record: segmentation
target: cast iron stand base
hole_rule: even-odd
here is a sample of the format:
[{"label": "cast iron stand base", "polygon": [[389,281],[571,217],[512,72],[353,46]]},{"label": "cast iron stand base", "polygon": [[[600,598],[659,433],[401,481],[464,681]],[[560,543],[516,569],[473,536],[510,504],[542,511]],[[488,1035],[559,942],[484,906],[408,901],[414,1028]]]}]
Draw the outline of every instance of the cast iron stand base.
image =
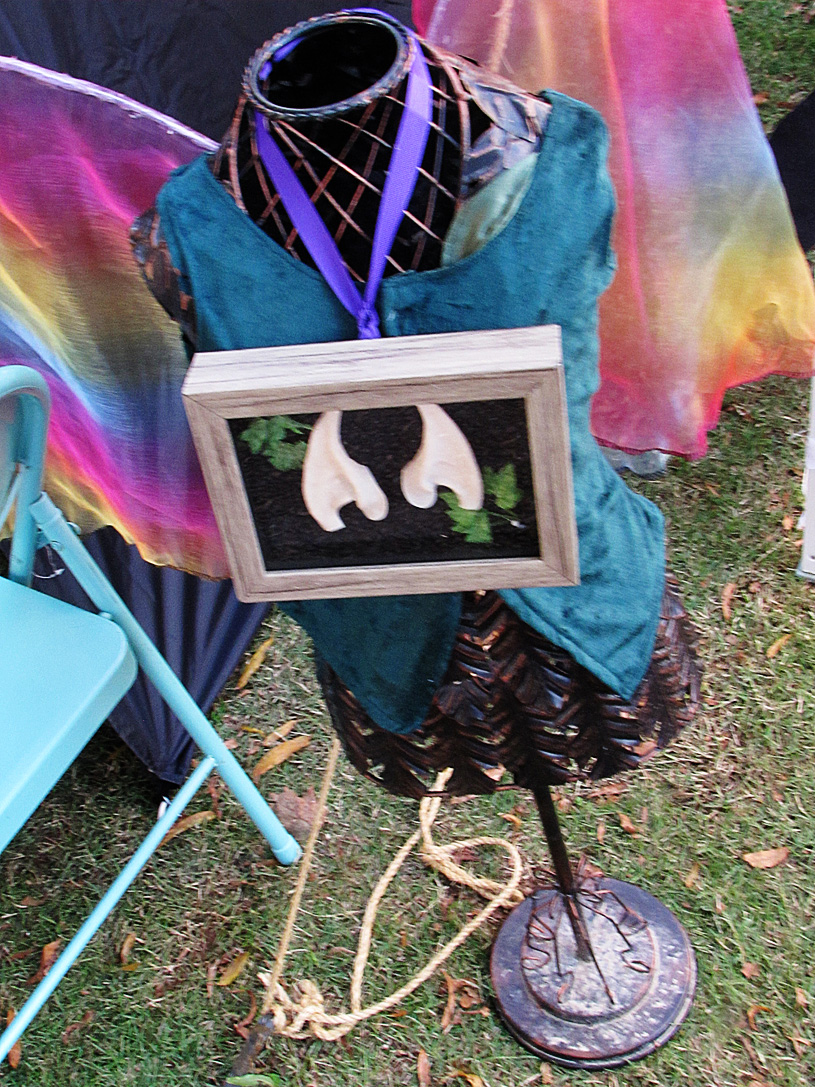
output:
[{"label": "cast iron stand base", "polygon": [[594,1069],[615,1067],[648,1055],[674,1035],[690,1010],[696,986],[696,962],[688,937],[672,913],[654,897],[635,886],[602,876],[584,875],[577,884],[569,867],[563,871],[566,854],[548,789],[535,792],[561,887],[540,889],[517,906],[502,925],[492,950],[491,973],[499,1010],[510,1031],[527,1048],[551,1062],[571,1067]]}]

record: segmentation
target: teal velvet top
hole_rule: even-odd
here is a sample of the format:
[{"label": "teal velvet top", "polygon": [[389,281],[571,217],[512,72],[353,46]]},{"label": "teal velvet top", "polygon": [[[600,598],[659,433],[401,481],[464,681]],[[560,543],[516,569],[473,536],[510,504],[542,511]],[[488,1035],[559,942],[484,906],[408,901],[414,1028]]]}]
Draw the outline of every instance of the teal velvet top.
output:
[{"label": "teal velvet top", "polygon": [[[607,132],[595,110],[560,94],[546,92],[553,106],[530,186],[507,225],[473,255],[434,270],[399,274],[383,280],[377,302],[383,336],[392,336],[557,324],[561,327],[582,583],[574,587],[502,591],[501,595],[523,620],[563,649],[619,694],[630,698],[648,666],[657,627],[664,576],[663,520],[655,506],[629,490],[607,463],[589,430],[589,401],[598,384],[597,299],[613,276],[614,261],[609,242],[615,201],[606,168]],[[293,258],[251,221],[212,174],[204,157],[176,170],[158,195],[157,205],[166,239],[183,288],[194,297],[199,349],[203,351],[355,339],[356,324],[317,271]],[[390,731],[407,732],[421,724],[448,663],[460,614],[459,594],[290,602],[282,607],[308,631],[319,651],[376,722]]]}]

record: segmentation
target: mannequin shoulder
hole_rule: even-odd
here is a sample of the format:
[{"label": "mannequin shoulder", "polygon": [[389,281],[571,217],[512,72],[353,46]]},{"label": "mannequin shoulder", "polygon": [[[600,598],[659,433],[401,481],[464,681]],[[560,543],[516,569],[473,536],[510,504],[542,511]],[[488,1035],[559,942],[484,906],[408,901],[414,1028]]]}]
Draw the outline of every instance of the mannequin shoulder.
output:
[{"label": "mannequin shoulder", "polygon": [[469,115],[470,136],[462,165],[462,194],[465,198],[471,196],[500,173],[540,150],[551,107],[543,98],[525,91],[502,77],[464,58],[434,47],[433,51],[446,68]]},{"label": "mannequin shoulder", "polygon": [[175,268],[163,231],[158,211],[154,207],[141,214],[134,222],[130,231],[130,242],[135,259],[152,294],[173,320],[177,322],[186,339],[194,346],[197,340],[194,301],[191,295],[182,289],[180,272]]}]

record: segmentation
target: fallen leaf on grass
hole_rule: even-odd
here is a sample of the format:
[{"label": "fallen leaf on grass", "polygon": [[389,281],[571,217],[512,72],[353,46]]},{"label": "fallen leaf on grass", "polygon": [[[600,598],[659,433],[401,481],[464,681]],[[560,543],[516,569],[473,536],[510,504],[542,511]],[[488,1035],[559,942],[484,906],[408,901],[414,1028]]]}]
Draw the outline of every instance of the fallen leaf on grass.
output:
[{"label": "fallen leaf on grass", "polygon": [[274,807],[275,813],[285,827],[298,841],[302,842],[307,839],[312,829],[317,815],[318,801],[313,787],[309,787],[305,794],[300,796],[288,787],[284,787],[283,791],[275,798]]},{"label": "fallen leaf on grass", "polygon": [[[11,1068],[15,1069],[19,1066],[21,1059],[21,1042],[17,1041],[7,1055],[7,1060]],[[6,1016],[6,1027],[11,1024],[15,1016],[15,1012],[13,1008],[8,1008]]]},{"label": "fallen leaf on grass", "polygon": [[751,1005],[747,1010],[746,1015],[750,1029],[755,1032],[756,1028],[756,1017],[759,1012],[765,1012],[773,1010],[769,1007],[764,1005]]},{"label": "fallen leaf on grass", "polygon": [[249,952],[243,952],[226,965],[216,983],[220,987],[224,987],[230,985],[238,978],[245,968],[249,960]]},{"label": "fallen leaf on grass", "polygon": [[90,1025],[94,1018],[94,1011],[88,1010],[83,1015],[80,1020],[69,1025],[62,1034],[61,1039],[62,1043],[67,1045],[70,1040],[71,1035],[80,1030]]},{"label": "fallen leaf on grass", "polygon": [[737,588],[736,582],[728,582],[724,587],[721,597],[721,606],[723,617],[728,623],[732,617],[732,600]]},{"label": "fallen leaf on grass", "polygon": [[809,1004],[809,999],[807,994],[801,987],[796,987],[795,992],[795,996],[796,1004],[801,1007],[807,1007]]},{"label": "fallen leaf on grass", "polygon": [[240,1021],[233,1024],[233,1028],[239,1036],[247,1041],[249,1034],[248,1026],[253,1022],[257,1012],[257,1001],[253,993],[249,992],[250,1002],[250,1009],[246,1016]]},{"label": "fallen leaf on grass", "polygon": [[36,899],[31,896],[26,895],[19,904],[20,907],[37,907],[43,904],[48,900],[45,897]]},{"label": "fallen leaf on grass", "polygon": [[[755,105],[763,105],[769,101],[769,95],[764,92],[759,92],[753,95],[753,101]],[[744,9],[738,9],[740,11]]]},{"label": "fallen leaf on grass", "polygon": [[804,1056],[807,1048],[808,1048],[813,1044],[811,1041],[804,1039],[797,1035],[788,1036],[798,1057],[800,1058]]},{"label": "fallen leaf on grass", "polygon": [[236,689],[241,690],[245,688],[251,678],[258,670],[267,656],[268,652],[274,641],[274,635],[264,641],[252,654],[249,660],[242,671],[236,684]]},{"label": "fallen leaf on grass", "polygon": [[28,980],[28,984],[33,985],[38,984],[47,974],[57,959],[62,941],[58,939],[47,944],[42,948],[40,956],[40,965],[38,971]]},{"label": "fallen leaf on grass", "polygon": [[282,1087],[282,1080],[276,1075],[270,1076],[252,1073],[247,1075],[227,1079],[225,1082],[233,1087]]},{"label": "fallen leaf on grass", "polygon": [[290,719],[265,736],[262,742],[264,747],[269,747],[283,740],[292,730],[298,722],[296,719]]},{"label": "fallen leaf on grass", "polygon": [[208,999],[212,999],[214,992],[215,979],[217,975],[218,968],[217,963],[213,962],[213,963],[208,964],[206,974],[206,990]]},{"label": "fallen leaf on grass", "polygon": [[252,772],[252,778],[256,785],[262,775],[271,769],[281,764],[294,754],[306,747],[310,742],[310,736],[300,736],[292,739],[283,741],[275,746],[263,756],[255,766]]},{"label": "fallen leaf on grass", "polygon": [[604,841],[606,833],[606,826],[605,821],[598,821],[596,831],[596,835],[598,843],[602,845]]},{"label": "fallen leaf on grass", "polygon": [[683,881],[686,888],[692,889],[698,880],[700,875],[700,867],[698,863],[694,863],[691,868],[688,874]]},{"label": "fallen leaf on grass", "polygon": [[420,1048],[417,1059],[417,1076],[419,1087],[431,1087],[430,1064],[427,1052]]},{"label": "fallen leaf on grass", "polygon": [[741,971],[744,977],[750,980],[757,978],[760,974],[760,969],[757,964],[750,962],[746,962],[742,964]]},{"label": "fallen leaf on grass", "polygon": [[624,781],[613,781],[588,791],[588,796],[594,800],[615,800],[628,791],[628,784]]},{"label": "fallen leaf on grass", "polygon": [[159,848],[180,834],[193,827],[197,826],[215,819],[215,812],[211,810],[203,810],[181,818],[175,823],[165,835],[160,844]]},{"label": "fallen leaf on grass", "polygon": [[460,1009],[468,1011],[482,1002],[477,983],[470,979],[455,979],[446,973],[444,975],[447,991],[446,1003],[441,1022],[443,1033],[448,1033],[453,1026],[458,1025],[461,1021]]},{"label": "fallen leaf on grass", "polygon": [[466,1080],[470,1087],[485,1087],[484,1082],[480,1076],[460,1070],[456,1070],[453,1074],[452,1078],[461,1078]]},{"label": "fallen leaf on grass", "polygon": [[622,812],[618,813],[620,825],[625,832],[633,836],[639,836],[640,828],[633,822],[629,816]]},{"label": "fallen leaf on grass", "polygon": [[554,1083],[553,1074],[549,1065],[542,1062],[540,1070],[540,1083],[546,1087]]},{"label": "fallen leaf on grass", "polygon": [[792,633],[788,633],[778,638],[767,650],[766,656],[771,659],[775,657],[792,637]]},{"label": "fallen leaf on grass", "polygon": [[121,964],[127,964],[129,959],[130,954],[136,942],[137,937],[135,933],[131,932],[128,933],[123,942],[119,952],[119,959]]},{"label": "fallen leaf on grass", "polygon": [[788,847],[779,847],[770,849],[747,853],[743,854],[743,859],[750,867],[758,869],[770,869],[779,866],[788,859],[790,851]]}]

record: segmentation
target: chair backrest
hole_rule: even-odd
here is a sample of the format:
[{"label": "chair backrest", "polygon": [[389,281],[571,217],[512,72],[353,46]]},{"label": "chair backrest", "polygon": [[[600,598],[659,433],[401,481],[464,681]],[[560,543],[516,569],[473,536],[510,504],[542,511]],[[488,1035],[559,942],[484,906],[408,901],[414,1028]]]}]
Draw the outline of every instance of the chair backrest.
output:
[{"label": "chair backrest", "polygon": [[14,524],[9,561],[9,578],[22,584],[30,583],[37,533],[37,529],[29,507],[40,497],[50,403],[48,388],[43,378],[31,368],[19,365],[0,366],[0,533],[14,512]]}]

